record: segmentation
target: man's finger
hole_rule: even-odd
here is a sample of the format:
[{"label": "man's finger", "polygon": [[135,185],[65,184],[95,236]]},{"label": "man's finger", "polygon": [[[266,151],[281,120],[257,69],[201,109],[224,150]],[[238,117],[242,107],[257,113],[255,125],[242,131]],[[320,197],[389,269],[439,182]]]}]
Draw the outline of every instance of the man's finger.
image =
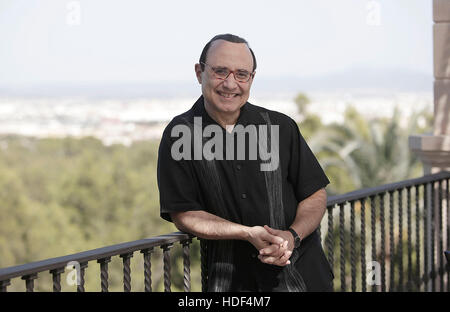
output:
[{"label": "man's finger", "polygon": [[275,235],[277,234],[275,229],[273,229],[267,225],[264,225],[264,227],[270,234]]},{"label": "man's finger", "polygon": [[289,259],[284,256],[280,258],[278,258],[270,256],[263,256],[259,255],[258,258],[261,262],[268,264],[280,266],[285,266],[290,264],[291,263]]},{"label": "man's finger", "polygon": [[265,248],[264,248],[259,251],[260,255],[271,255],[275,252],[279,250],[279,246],[277,245],[273,245],[273,244],[269,246]]},{"label": "man's finger", "polygon": [[272,264],[278,265],[280,266],[284,266],[290,263],[290,261],[288,261],[292,253],[292,252],[288,250],[288,251],[285,252],[280,258],[276,259],[275,260]]},{"label": "man's finger", "polygon": [[278,257],[278,258],[282,256],[287,250],[287,244],[283,243],[281,246],[273,244],[260,250],[259,253],[262,255]]},{"label": "man's finger", "polygon": [[288,250],[289,251],[287,251],[280,257],[279,261],[280,263],[284,263],[287,262],[292,254],[292,252]]},{"label": "man's finger", "polygon": [[262,238],[269,242],[273,244],[275,244],[279,245],[283,244],[285,240],[282,238],[278,236],[268,233]]},{"label": "man's finger", "polygon": [[279,244],[272,244],[262,249],[260,249],[260,254],[263,255],[269,255],[277,257],[281,257],[288,247],[288,242],[286,239],[282,244],[278,245]]},{"label": "man's finger", "polygon": [[276,258],[272,256],[265,256],[259,255],[258,258],[259,258],[261,262],[268,264],[273,264],[276,260],[278,258]]}]

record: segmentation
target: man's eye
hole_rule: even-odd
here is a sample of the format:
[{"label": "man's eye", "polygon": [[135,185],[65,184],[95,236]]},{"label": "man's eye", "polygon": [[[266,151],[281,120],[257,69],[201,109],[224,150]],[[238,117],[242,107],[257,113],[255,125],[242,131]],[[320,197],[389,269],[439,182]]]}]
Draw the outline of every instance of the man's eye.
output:
[{"label": "man's eye", "polygon": [[226,75],[228,74],[228,70],[226,69],[219,68],[215,70],[215,73],[218,75]]},{"label": "man's eye", "polygon": [[237,78],[239,78],[244,79],[248,77],[249,73],[247,72],[237,72]]}]

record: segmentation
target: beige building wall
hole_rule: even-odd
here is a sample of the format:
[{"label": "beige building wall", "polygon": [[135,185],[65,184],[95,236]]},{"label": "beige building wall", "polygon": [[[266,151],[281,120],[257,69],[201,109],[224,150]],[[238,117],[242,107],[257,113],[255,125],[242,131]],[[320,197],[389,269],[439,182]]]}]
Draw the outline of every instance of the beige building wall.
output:
[{"label": "beige building wall", "polygon": [[434,22],[433,29],[433,51],[434,73],[434,122],[433,133],[429,135],[411,135],[409,138],[409,145],[413,152],[419,155],[424,165],[424,174],[434,173],[445,170],[450,171],[450,0],[433,0],[433,18]]}]

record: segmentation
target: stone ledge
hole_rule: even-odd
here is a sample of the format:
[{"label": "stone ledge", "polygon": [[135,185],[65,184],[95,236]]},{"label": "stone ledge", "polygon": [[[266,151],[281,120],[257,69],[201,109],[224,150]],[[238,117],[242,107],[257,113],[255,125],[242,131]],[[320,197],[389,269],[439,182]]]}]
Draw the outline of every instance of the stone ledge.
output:
[{"label": "stone ledge", "polygon": [[410,135],[409,138],[409,147],[413,150],[436,151],[443,151],[450,152],[450,135]]},{"label": "stone ledge", "polygon": [[423,163],[424,167],[424,174],[435,173],[441,171],[450,171],[450,136],[444,135],[411,135],[409,138],[409,148],[420,158]]}]

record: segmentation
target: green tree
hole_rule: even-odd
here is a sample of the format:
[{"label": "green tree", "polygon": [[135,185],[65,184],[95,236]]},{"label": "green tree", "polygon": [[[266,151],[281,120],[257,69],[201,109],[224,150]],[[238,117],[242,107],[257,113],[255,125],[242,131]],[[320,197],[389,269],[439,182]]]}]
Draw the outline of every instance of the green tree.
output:
[{"label": "green tree", "polygon": [[[416,157],[409,151],[408,142],[408,134],[426,131],[419,126],[418,120],[425,112],[414,113],[407,123],[406,127],[401,127],[401,119],[398,109],[395,109],[392,118],[368,120],[358,113],[352,106],[346,110],[343,124],[334,123],[323,128],[311,138],[310,143],[312,150],[318,154],[321,164],[326,171],[331,170],[336,174],[346,174],[347,178],[339,177],[341,184],[335,183],[332,187],[335,193],[342,193],[355,189],[371,187],[409,178],[420,175],[421,166]],[[341,188],[344,180],[344,185],[345,189]]]},{"label": "green tree", "polygon": [[298,123],[299,128],[304,138],[307,140],[323,126],[320,116],[313,114],[308,111],[308,106],[310,105],[311,101],[308,96],[304,93],[298,93],[296,97],[294,98],[294,102],[297,106],[297,110],[301,117],[300,121]]},{"label": "green tree", "polygon": [[298,111],[298,113],[302,115],[303,116],[305,116],[308,112],[307,108],[311,101],[310,100],[308,96],[304,93],[297,93],[299,94],[295,97],[294,101],[297,107]]}]

